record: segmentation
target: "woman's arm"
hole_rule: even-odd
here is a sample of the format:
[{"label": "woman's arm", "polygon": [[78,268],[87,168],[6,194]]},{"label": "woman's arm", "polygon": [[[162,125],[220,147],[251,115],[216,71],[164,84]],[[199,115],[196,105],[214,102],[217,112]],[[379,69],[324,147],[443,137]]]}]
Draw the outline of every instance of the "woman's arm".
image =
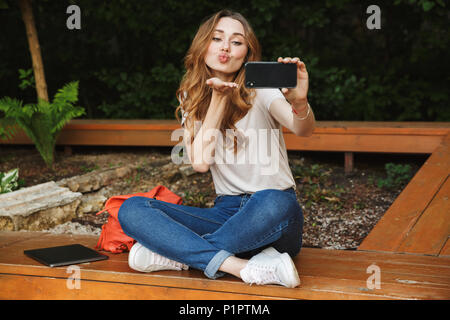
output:
[{"label": "woman's arm", "polygon": [[[315,127],[315,119],[314,114],[312,109],[307,101],[305,103],[296,105],[290,103],[284,99],[280,98],[274,100],[269,108],[269,111],[274,118],[282,125],[298,136],[303,136],[307,137],[312,135]],[[294,107],[297,113],[296,115],[292,110]]]},{"label": "woman's arm", "polygon": [[[212,136],[219,127],[221,122],[223,112],[225,105],[225,100],[223,96],[213,94],[207,113],[203,122],[200,122],[200,129],[195,134],[194,140],[191,145],[190,131],[186,130],[185,131],[184,141],[186,142],[186,148],[191,163],[194,170],[200,172],[207,172],[214,159],[214,151],[216,140]],[[190,123],[190,122],[186,124],[190,127],[199,124]]]},{"label": "woman's arm", "polygon": [[219,132],[223,114],[226,105],[227,95],[230,91],[237,87],[236,83],[224,82],[216,78],[212,78],[207,81],[207,84],[213,88],[211,100],[204,121],[199,123],[200,124],[192,123],[188,118],[186,121],[186,125],[190,128],[196,125],[200,125],[200,129],[195,134],[194,140],[191,144],[191,137],[189,129],[184,131],[184,138],[187,154],[194,170],[200,172],[208,172],[210,165],[214,163],[214,153],[216,142],[216,138],[214,138]]}]

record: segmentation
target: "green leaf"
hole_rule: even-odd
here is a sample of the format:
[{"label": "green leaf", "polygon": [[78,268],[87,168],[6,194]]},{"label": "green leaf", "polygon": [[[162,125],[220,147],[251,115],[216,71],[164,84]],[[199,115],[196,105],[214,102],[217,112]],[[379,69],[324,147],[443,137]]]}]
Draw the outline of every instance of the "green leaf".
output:
[{"label": "green leaf", "polygon": [[434,7],[435,3],[430,1],[425,1],[422,3],[422,7],[425,12],[429,11]]},{"label": "green leaf", "polygon": [[13,138],[17,132],[19,128],[18,124],[14,118],[0,118],[0,140],[9,140]]},{"label": "green leaf", "polygon": [[58,108],[58,110],[60,113],[63,107],[75,103],[78,101],[78,86],[79,82],[78,81],[74,81],[67,84],[60,89],[59,89],[55,95],[52,103],[54,107]]},{"label": "green leaf", "polygon": [[10,192],[18,188],[18,180],[19,170],[20,169],[16,168],[14,169],[9,171],[5,173],[0,173],[0,193],[3,193]]}]

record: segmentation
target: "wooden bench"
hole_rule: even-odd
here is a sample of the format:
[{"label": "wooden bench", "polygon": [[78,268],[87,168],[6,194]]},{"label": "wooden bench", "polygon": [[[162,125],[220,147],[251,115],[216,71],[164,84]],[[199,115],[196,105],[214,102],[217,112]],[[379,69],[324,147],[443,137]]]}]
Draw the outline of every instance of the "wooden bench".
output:
[{"label": "wooden bench", "polygon": [[[450,123],[440,122],[358,122],[333,121],[318,121],[316,128],[312,136],[307,138],[296,136],[283,127],[284,138],[288,150],[323,151],[345,152],[345,167],[347,172],[351,171],[353,166],[353,152],[430,154],[437,148],[443,139],[450,131]],[[64,127],[56,144],[68,147],[73,146],[173,146],[181,141],[180,136],[174,132],[181,127],[176,120],[97,120],[75,119]],[[27,137],[23,131],[19,131],[11,141],[0,141],[4,144],[32,144],[31,140]]]},{"label": "wooden bench", "polygon": [[432,255],[448,254],[450,250],[450,243],[449,239],[450,229],[450,133],[427,160],[366,238],[357,249],[362,250],[397,252]]},{"label": "wooden bench", "polygon": [[[93,248],[97,241],[97,236],[75,235],[58,235],[36,232],[0,232],[0,299],[201,299],[338,299],[450,299],[450,255],[434,257],[389,253],[366,252],[304,248],[294,260],[301,279],[301,286],[292,289],[274,285],[248,285],[236,278],[228,275],[216,280],[210,280],[198,270],[178,271],[163,271],[151,273],[139,273],[129,268],[127,261],[128,254],[108,254],[109,260],[80,265],[80,289],[66,285],[73,271],[69,272],[66,267],[50,268],[42,265],[24,255],[23,250],[76,243]],[[369,269],[372,264],[380,269],[379,289],[373,286],[374,282],[368,278],[375,274]]]}]

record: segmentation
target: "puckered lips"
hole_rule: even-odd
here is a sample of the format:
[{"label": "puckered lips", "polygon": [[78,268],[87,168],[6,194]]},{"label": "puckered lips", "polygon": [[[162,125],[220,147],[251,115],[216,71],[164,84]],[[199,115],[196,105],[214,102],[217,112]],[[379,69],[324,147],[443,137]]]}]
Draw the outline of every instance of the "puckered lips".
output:
[{"label": "puckered lips", "polygon": [[219,61],[222,63],[226,63],[230,60],[230,56],[226,54],[222,53],[223,54],[219,54]]}]

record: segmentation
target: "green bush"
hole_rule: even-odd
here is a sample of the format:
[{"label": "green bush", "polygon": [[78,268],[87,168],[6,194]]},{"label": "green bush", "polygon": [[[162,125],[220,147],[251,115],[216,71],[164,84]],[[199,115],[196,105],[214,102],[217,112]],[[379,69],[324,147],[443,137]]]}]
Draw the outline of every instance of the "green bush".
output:
[{"label": "green bush", "polygon": [[[119,70],[108,70],[104,69],[94,74],[107,88],[116,93],[112,96],[106,96],[102,97],[102,103],[97,107],[109,118],[135,119],[138,118],[172,118],[174,113],[173,107],[177,102],[174,94],[179,84],[180,72],[172,63],[165,66],[155,67],[147,73],[141,71],[130,73]],[[172,96],[171,100],[166,98]]]},{"label": "green bush", "polygon": [[408,182],[411,178],[411,166],[407,164],[406,165],[390,163],[385,164],[386,178],[379,178],[377,181],[377,186],[380,188],[392,189],[399,188]]}]

